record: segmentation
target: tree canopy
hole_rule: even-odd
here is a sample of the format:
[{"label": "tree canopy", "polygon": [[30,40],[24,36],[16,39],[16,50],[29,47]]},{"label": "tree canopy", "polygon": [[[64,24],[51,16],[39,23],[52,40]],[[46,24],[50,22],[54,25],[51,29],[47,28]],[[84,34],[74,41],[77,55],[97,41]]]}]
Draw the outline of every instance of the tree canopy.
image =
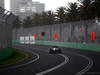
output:
[{"label": "tree canopy", "polygon": [[73,3],[69,2],[71,3],[66,4],[66,7],[59,7],[55,12],[51,11],[47,11],[40,14],[36,13],[35,14],[33,13],[34,15],[32,19],[29,17],[26,18],[23,22],[23,26],[25,27],[29,27],[41,25],[45,25],[59,23],[63,23],[82,20],[94,19],[96,17],[100,18],[100,0],[76,0],[78,1]]}]

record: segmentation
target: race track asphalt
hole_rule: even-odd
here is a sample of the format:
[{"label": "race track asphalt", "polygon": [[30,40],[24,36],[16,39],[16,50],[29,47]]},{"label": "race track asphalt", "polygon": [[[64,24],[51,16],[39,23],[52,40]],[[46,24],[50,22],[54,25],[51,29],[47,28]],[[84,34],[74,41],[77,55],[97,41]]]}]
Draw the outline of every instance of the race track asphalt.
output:
[{"label": "race track asphalt", "polygon": [[[30,61],[25,62],[24,61],[24,66],[22,63],[20,63],[16,65],[15,66],[21,65],[23,66],[15,67],[13,66],[13,68],[11,67],[8,69],[7,69],[0,71],[0,75],[9,75],[7,74],[12,75],[91,75],[96,74],[100,75],[100,52],[97,52],[85,50],[76,49],[66,48],[61,48],[63,53],[61,54],[49,54],[49,50],[51,46],[47,46],[31,45],[13,45],[17,47],[15,48],[21,49],[21,50],[30,52],[37,55],[38,59],[37,60],[32,62],[32,60]],[[29,63],[27,64],[25,64],[25,63]]]}]

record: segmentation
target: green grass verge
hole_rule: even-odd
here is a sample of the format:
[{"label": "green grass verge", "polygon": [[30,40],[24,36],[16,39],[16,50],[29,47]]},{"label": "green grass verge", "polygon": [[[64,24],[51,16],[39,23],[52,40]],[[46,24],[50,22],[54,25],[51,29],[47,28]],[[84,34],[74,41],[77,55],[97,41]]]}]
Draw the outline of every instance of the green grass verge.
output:
[{"label": "green grass verge", "polygon": [[0,67],[4,67],[7,66],[18,63],[20,60],[24,60],[24,59],[28,58],[28,57],[27,53],[24,53],[20,51],[16,50],[14,50],[13,54],[9,57],[5,59],[1,60],[0,61]]},{"label": "green grass verge", "polygon": [[14,49],[12,48],[0,48],[0,60],[5,59],[9,57],[13,54]]}]

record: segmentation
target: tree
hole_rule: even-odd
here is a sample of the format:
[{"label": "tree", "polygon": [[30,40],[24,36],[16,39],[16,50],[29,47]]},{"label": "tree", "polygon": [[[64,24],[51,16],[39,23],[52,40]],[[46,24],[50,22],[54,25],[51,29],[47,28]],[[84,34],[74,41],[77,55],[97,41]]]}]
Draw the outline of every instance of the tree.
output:
[{"label": "tree", "polygon": [[47,25],[48,23],[48,16],[47,12],[43,12],[41,16],[41,19],[42,25]]},{"label": "tree", "polygon": [[93,0],[92,3],[92,7],[91,5],[92,9],[92,13],[93,11],[95,16],[96,17],[100,18],[100,0]]},{"label": "tree", "polygon": [[43,24],[41,22],[41,14],[35,13],[33,17],[33,18],[32,22],[33,20],[33,25],[36,26]]},{"label": "tree", "polygon": [[80,3],[80,8],[79,6],[80,14],[80,19],[83,20],[93,19],[94,17],[93,12],[91,7],[92,5],[92,0],[78,0]]},{"label": "tree", "polygon": [[24,18],[23,25],[23,27],[26,28],[32,27],[33,25],[32,20],[28,15],[25,20]]},{"label": "tree", "polygon": [[64,23],[65,21],[65,9],[67,8],[61,7],[59,9],[58,7],[56,14],[58,23]]},{"label": "tree", "polygon": [[13,23],[13,28],[16,28],[17,29],[21,27],[21,22],[18,16],[17,16],[15,21]]},{"label": "tree", "polygon": [[66,13],[67,17],[67,20],[70,21],[75,21],[79,20],[79,16],[78,12],[79,14],[77,3],[68,3],[68,6],[66,10],[67,10],[67,15]]},{"label": "tree", "polygon": [[48,19],[48,24],[54,24],[55,18],[55,16],[53,12],[51,11],[47,11]]},{"label": "tree", "polygon": [[44,25],[53,24],[54,23],[54,19],[55,19],[54,15],[52,11],[48,11],[46,12],[41,13],[43,14],[38,14],[36,13],[33,17],[33,24],[36,25]]}]

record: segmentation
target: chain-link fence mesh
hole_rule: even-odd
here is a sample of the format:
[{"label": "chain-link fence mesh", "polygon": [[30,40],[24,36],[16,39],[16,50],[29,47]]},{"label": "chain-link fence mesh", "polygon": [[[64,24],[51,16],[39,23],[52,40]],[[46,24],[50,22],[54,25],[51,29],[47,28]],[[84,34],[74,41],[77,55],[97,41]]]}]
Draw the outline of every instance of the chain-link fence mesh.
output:
[{"label": "chain-link fence mesh", "polygon": [[4,9],[0,7],[0,48],[12,47],[11,46],[12,41],[11,43],[12,37],[12,28],[13,22],[16,18],[16,16],[11,13],[11,12]]}]

